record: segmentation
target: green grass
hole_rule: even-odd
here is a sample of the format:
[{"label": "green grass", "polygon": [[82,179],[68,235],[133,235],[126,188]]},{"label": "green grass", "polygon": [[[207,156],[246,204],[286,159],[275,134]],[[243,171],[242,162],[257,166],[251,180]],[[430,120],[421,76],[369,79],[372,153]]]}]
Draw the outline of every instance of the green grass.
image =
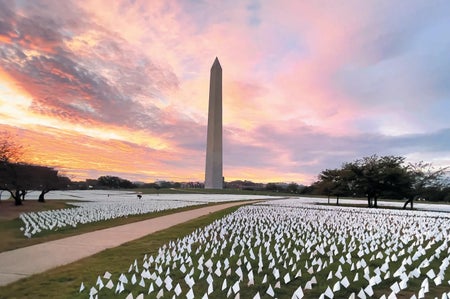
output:
[{"label": "green grass", "polygon": [[[127,217],[116,218],[104,221],[82,224],[79,225],[75,228],[67,226],[56,231],[44,231],[30,238],[25,237],[20,229],[23,224],[19,217],[12,220],[0,220],[0,235],[1,239],[0,246],[0,252],[11,250],[67,237],[116,226],[144,220],[162,216],[178,212],[200,208],[208,205],[204,204],[175,209],[138,215],[131,215]],[[74,207],[70,205],[66,205],[61,202],[51,200],[43,204],[49,210],[58,208]],[[208,204],[212,206],[216,204]]]},{"label": "green grass", "polygon": [[[120,273],[125,273],[136,257],[139,263],[145,254],[156,254],[159,248],[170,241],[183,237],[221,217],[237,209],[236,207],[209,215],[148,236],[113,249],[109,249],[91,257],[79,261],[72,264],[30,277],[5,287],[0,287],[0,298],[87,298],[88,290],[81,295],[77,291],[82,280],[85,284],[94,285],[98,275],[102,276],[105,271],[109,271],[117,278]],[[151,218],[183,210],[187,210],[199,207],[195,206],[186,208],[142,215],[83,225],[76,228],[46,233],[37,237],[39,243],[85,232],[132,222]],[[317,298],[328,286],[332,287],[336,279],[327,281],[326,277],[329,271],[338,269],[337,261],[326,270],[315,274],[320,284],[314,286],[312,290],[304,290],[306,298]],[[351,272],[349,264],[343,264],[343,276],[347,276],[351,284],[349,288],[336,293],[334,298],[347,298],[353,292],[357,295],[363,283],[353,283],[354,273],[359,273],[360,281],[365,281],[362,269]],[[304,285],[312,276],[302,267],[303,277],[291,280],[293,281],[287,285],[282,284],[282,288],[275,291],[278,298],[290,298],[295,289],[300,285]],[[241,284],[240,298],[252,298],[258,291],[262,298],[269,298],[265,294],[267,287],[259,284],[247,287],[245,282]],[[419,279],[409,280],[408,289],[398,294],[396,298],[410,298],[413,293],[417,293],[420,287],[420,283],[425,277],[423,272]],[[443,285],[436,287],[430,279],[430,293],[426,293],[426,298],[437,296],[448,289],[447,281],[450,277],[447,275]],[[2,236],[1,248],[3,244],[3,231],[10,232],[14,229],[19,232],[20,222],[15,223],[16,219],[9,222],[0,222],[0,236]],[[396,279],[390,278],[374,288],[375,293],[374,298],[379,298],[383,293],[387,292]],[[206,280],[196,282],[196,298],[202,296],[207,290]],[[183,280],[184,275],[175,269],[170,273],[175,285],[177,280]],[[113,297],[115,287],[112,291],[102,290],[101,297]],[[369,263],[371,269],[382,265],[382,260],[376,260]],[[254,275],[260,281],[264,274],[270,274],[270,270],[265,269],[262,273]],[[232,274],[228,279],[228,286],[237,279],[237,274]],[[391,275],[400,265],[400,258],[399,262],[391,264]],[[220,289],[222,283],[217,280],[214,285],[215,290]],[[434,261],[430,268],[439,269],[438,261]],[[230,264],[235,264],[237,256],[230,258]],[[125,297],[130,290],[127,286],[127,290],[120,297]],[[25,242],[34,240],[22,236]],[[407,267],[413,269],[419,262]],[[308,257],[302,256],[303,261],[302,266]],[[219,259],[212,257],[214,263]],[[255,270],[258,266],[252,263]]]},{"label": "green grass", "polygon": [[[88,298],[88,289],[82,295],[77,292],[82,281],[88,286],[94,285],[98,275],[102,276],[105,271],[111,272],[116,279],[122,273],[127,273],[129,266],[137,259],[140,267],[142,259],[145,254],[156,256],[159,248],[171,241],[179,239],[205,226],[237,209],[237,206],[229,209],[214,213],[145,237],[113,249],[109,249],[93,256],[63,267],[30,277],[0,289],[0,298]],[[305,266],[306,261],[311,265],[311,260],[308,253],[303,253],[297,266],[302,269],[302,278],[293,279],[290,284],[284,285],[275,291],[278,298],[291,298],[293,292],[299,285],[303,286],[313,275],[307,273]],[[362,269],[352,271],[349,264],[342,264],[343,271],[342,275],[347,277],[351,283],[349,289],[343,289],[335,294],[335,298],[347,298],[353,291],[356,295],[362,286],[367,284],[364,278]],[[338,278],[333,278],[328,282],[326,278],[331,269],[334,274],[340,263],[336,259],[327,269],[314,274],[319,282],[312,290],[304,290],[306,298],[317,298],[328,286],[332,287]],[[245,278],[240,293],[241,298],[252,298],[258,291],[263,299],[268,297],[265,293],[268,287],[257,283],[253,286],[247,287]],[[396,298],[408,298],[419,290],[421,281],[426,277],[423,272],[419,279],[411,279],[408,285],[408,289],[400,292]],[[398,279],[390,278],[374,288],[375,294],[372,298],[379,298],[383,293],[390,292],[390,286]],[[430,279],[430,293],[427,293],[426,298],[437,296],[448,289],[447,281],[450,277],[447,271],[445,283],[437,288]],[[207,290],[206,277],[202,280],[196,280],[195,295],[200,298]],[[184,276],[177,268],[171,268],[171,276],[176,286],[178,280],[183,280]],[[223,255],[211,256],[211,252],[205,254],[205,260],[211,257],[214,263],[218,260],[228,256],[230,248],[226,247]],[[367,262],[371,270],[380,266],[384,262],[384,258]],[[390,270],[392,275],[401,264],[401,258],[396,262],[390,263]],[[270,274],[271,270],[264,268],[263,272],[259,274],[255,271],[256,283],[266,274]],[[114,295],[115,288],[111,291],[103,289],[100,296],[108,298]],[[214,290],[220,289],[222,281],[215,277]],[[227,279],[229,288],[231,283],[237,280],[237,275],[233,274]],[[123,299],[133,288],[128,284],[125,292],[119,296]],[[230,265],[235,265],[238,257],[236,255],[229,257]],[[440,265],[437,259],[431,263],[430,268],[438,269]],[[408,272],[419,264],[420,259],[406,268]],[[343,244],[338,244],[338,252],[345,252]],[[353,251],[352,256],[353,263],[360,260]],[[359,282],[353,283],[353,279],[356,273],[359,273]],[[287,270],[278,265],[282,277]],[[248,256],[249,248],[244,246],[244,256]],[[384,252],[379,248],[367,256],[376,255],[378,251]],[[214,292],[210,298],[223,298],[223,294],[218,297]],[[431,246],[430,252],[435,252],[437,244]],[[251,261],[253,269],[257,269],[256,261]],[[235,251],[239,252],[243,247],[239,244]],[[414,241],[410,241],[404,248],[411,246]],[[193,252],[197,249],[198,244],[193,244]],[[326,255],[316,255],[323,259],[327,259]],[[272,239],[270,247],[273,251],[274,240]],[[191,253],[192,258],[198,258],[195,253]],[[345,241],[349,247],[350,238]],[[302,236],[307,236],[305,232],[301,232]],[[196,278],[199,273],[197,269],[195,275]],[[184,293],[187,289],[183,284]],[[166,292],[166,298],[170,292]],[[172,297],[172,291],[168,298]]]},{"label": "green grass", "polygon": [[[0,218],[0,252],[8,251],[49,241],[93,231],[144,220],[169,214],[199,208],[208,205],[222,204],[227,202],[221,202],[219,203],[212,203],[187,207],[140,215],[134,215],[103,221],[78,225],[76,228],[70,227],[65,227],[55,231],[44,231],[30,238],[24,236],[20,228],[23,225],[19,218],[9,219]],[[258,195],[267,195],[269,194],[251,191],[241,191],[233,189],[214,190],[204,189],[161,189],[158,191],[155,189],[132,189],[133,192],[141,192],[145,194],[181,194],[185,193],[198,194],[223,194]],[[15,209],[24,209],[29,205],[33,204],[33,212],[37,211],[73,208],[74,206],[70,205],[71,200],[48,200],[44,203],[37,203],[37,201],[28,201],[24,202],[23,206],[13,207]],[[12,200],[9,200],[0,202],[0,217],[2,206],[12,205]]]},{"label": "green grass", "polygon": [[133,263],[135,258],[142,260],[144,254],[156,254],[158,249],[170,240],[174,240],[189,234],[198,228],[202,227],[223,216],[237,209],[239,207],[235,207],[213,213],[199,218],[150,235],[135,241],[127,243],[116,248],[106,250],[95,255],[81,260],[66,266],[64,266],[36,275],[24,279],[4,287],[0,287],[0,298],[86,298],[86,293],[79,295],[78,290],[82,281],[91,283],[96,281],[98,275],[102,276],[105,271],[109,271],[116,276],[127,270],[130,264]]}]

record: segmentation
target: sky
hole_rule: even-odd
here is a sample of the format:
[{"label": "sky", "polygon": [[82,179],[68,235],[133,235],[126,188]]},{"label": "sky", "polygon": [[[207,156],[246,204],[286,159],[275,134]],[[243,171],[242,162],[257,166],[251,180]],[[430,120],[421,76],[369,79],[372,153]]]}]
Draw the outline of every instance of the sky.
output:
[{"label": "sky", "polygon": [[223,69],[223,170],[226,181],[239,179],[260,182],[281,182],[312,183],[320,172],[373,154],[404,156],[408,162],[428,161],[438,167],[450,167],[450,0],[414,0],[276,1],[262,0],[236,1],[182,0],[178,1],[118,0],[48,1],[0,0],[0,129],[24,147],[23,159],[29,162],[54,167],[75,181],[111,174],[134,181],[204,181],[204,176],[210,67],[217,56]]}]

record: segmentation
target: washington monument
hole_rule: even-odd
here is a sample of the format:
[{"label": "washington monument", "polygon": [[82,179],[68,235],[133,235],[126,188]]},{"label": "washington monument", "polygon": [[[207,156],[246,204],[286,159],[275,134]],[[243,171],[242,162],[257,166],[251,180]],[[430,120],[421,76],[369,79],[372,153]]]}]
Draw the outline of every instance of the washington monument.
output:
[{"label": "washington monument", "polygon": [[205,189],[223,189],[222,151],[222,69],[217,56],[211,68],[210,77],[209,104],[208,118],[207,139],[206,161],[205,178]]}]

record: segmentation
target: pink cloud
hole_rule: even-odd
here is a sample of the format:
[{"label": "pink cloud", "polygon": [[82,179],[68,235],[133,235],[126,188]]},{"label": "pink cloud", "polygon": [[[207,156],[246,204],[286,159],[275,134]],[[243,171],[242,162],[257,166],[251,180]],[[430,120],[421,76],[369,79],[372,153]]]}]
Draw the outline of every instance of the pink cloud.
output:
[{"label": "pink cloud", "polygon": [[[119,160],[126,160],[126,154],[141,155],[150,161],[155,157],[166,176],[202,178],[210,66],[217,55],[223,67],[225,141],[229,146],[227,160],[229,176],[237,177],[240,171],[249,177],[287,177],[300,180],[332,162],[331,157],[339,160],[367,152],[367,148],[344,144],[362,140],[378,150],[383,150],[363,136],[372,136],[387,148],[383,135],[393,131],[397,134],[443,129],[447,126],[444,113],[448,95],[448,65],[439,57],[448,50],[445,35],[447,6],[414,2],[407,7],[391,1],[352,1],[338,4],[325,1],[230,2],[140,1],[107,1],[94,0],[82,3],[66,1],[13,3],[0,9],[0,27],[0,56],[2,72],[8,73],[8,81],[33,102],[26,113],[62,124],[67,128],[67,123],[81,126],[85,132],[92,127],[103,131],[105,136],[116,131],[120,137],[98,139],[94,147],[98,152],[104,148],[105,162],[119,174],[125,167],[115,160],[112,149],[117,147]],[[67,134],[78,141],[93,144],[92,135],[68,130],[57,135]],[[71,164],[72,147],[67,147],[65,157]],[[96,167],[87,167],[92,174]],[[48,124],[35,123],[36,127]]]},{"label": "pink cloud", "polygon": [[[170,178],[177,175],[181,178],[192,178],[192,166],[185,169],[189,163],[180,164],[185,158],[182,154],[174,153],[174,147],[167,150],[156,150],[136,143],[118,140],[102,140],[97,138],[46,127],[30,127],[26,129],[19,129],[3,125],[0,130],[11,132],[11,136],[15,136],[15,142],[24,146],[24,160],[33,163],[55,167],[64,170],[67,175],[73,175],[77,179],[90,178],[79,174],[85,174],[94,170],[98,173],[121,173],[128,177],[139,177],[143,180],[153,181],[157,178]],[[193,167],[199,167],[194,162]],[[176,166],[177,162],[181,165]]]}]

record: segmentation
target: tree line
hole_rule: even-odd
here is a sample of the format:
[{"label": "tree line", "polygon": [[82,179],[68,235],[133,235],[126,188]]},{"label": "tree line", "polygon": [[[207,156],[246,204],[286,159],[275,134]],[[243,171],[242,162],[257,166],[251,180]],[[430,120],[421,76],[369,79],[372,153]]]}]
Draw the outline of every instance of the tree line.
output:
[{"label": "tree line", "polygon": [[22,151],[22,147],[13,142],[4,132],[0,142],[0,190],[8,192],[14,200],[16,205],[21,205],[27,193],[31,190],[39,190],[40,194],[38,200],[40,202],[45,202],[45,195],[52,190],[62,189],[70,183],[70,179],[64,176],[59,175],[56,169],[49,167],[20,162]]},{"label": "tree line", "polygon": [[341,168],[323,170],[318,177],[318,181],[312,184],[309,191],[314,194],[319,194],[336,197],[337,203],[339,203],[339,198],[344,196],[355,197],[366,197],[368,207],[378,207],[378,198],[395,199],[405,199],[404,209],[409,204],[413,209],[413,202],[417,199],[423,199],[437,201],[450,201],[450,187],[447,174],[449,168],[436,168],[430,163],[421,162],[415,163],[407,163],[404,157],[398,156],[381,156],[373,155],[350,162],[344,163]]},{"label": "tree line", "polygon": [[0,193],[8,192],[14,201],[15,205],[21,205],[30,191],[39,191],[38,202],[45,202],[45,195],[52,190],[100,188],[105,189],[130,189],[139,187],[146,188],[153,188],[157,189],[167,187],[179,187],[179,184],[163,183],[159,185],[154,183],[138,185],[126,179],[115,176],[101,176],[97,179],[89,179],[84,182],[73,182],[66,176],[59,174],[58,170],[51,167],[27,163],[22,161],[23,150],[22,146],[17,144],[9,134],[4,132],[0,132]]},{"label": "tree line", "polygon": [[[412,209],[414,200],[421,199],[433,201],[450,201],[450,186],[448,178],[448,168],[436,168],[430,163],[421,162],[408,164],[403,156],[381,156],[373,155],[351,162],[346,162],[339,168],[323,170],[318,176],[318,180],[309,186],[305,186],[294,183],[287,184],[275,183],[262,184],[249,181],[236,181],[225,183],[226,188],[260,191],[283,192],[295,194],[315,194],[335,197],[338,205],[340,197],[366,197],[368,207],[378,207],[378,198],[395,199],[405,199],[404,209],[409,203]],[[72,189],[97,188],[119,189],[146,188],[179,188],[184,186],[180,183],[172,182],[147,183],[138,185],[128,180],[115,176],[102,176],[95,180],[86,180],[87,183],[73,182],[67,177],[59,174],[57,169],[50,167],[21,162],[22,147],[16,144],[8,134],[0,132],[0,190],[9,192],[16,205],[21,205],[27,193],[31,190],[40,190],[38,201],[45,202],[45,195],[52,190],[71,188]],[[186,188],[196,188],[203,185],[200,183],[186,184]]]}]

